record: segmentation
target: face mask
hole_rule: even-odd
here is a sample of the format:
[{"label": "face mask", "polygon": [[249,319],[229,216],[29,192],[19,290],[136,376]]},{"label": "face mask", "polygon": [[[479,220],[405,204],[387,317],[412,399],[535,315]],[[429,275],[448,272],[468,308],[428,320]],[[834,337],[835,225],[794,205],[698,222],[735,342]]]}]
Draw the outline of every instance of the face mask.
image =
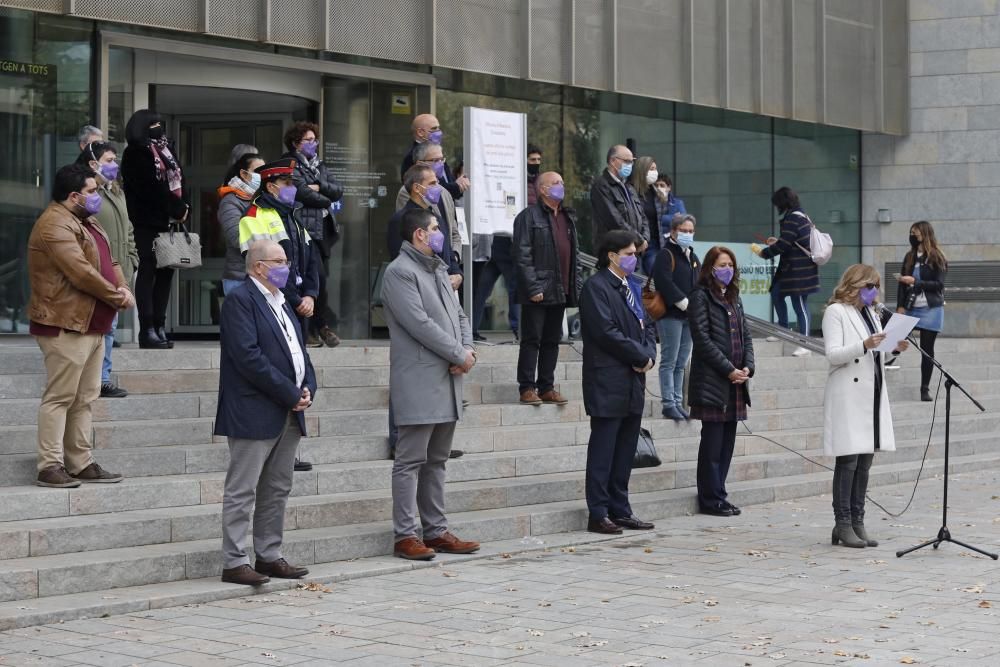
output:
[{"label": "face mask", "polygon": [[540,164],[527,164],[527,173],[532,176],[537,176],[540,171]]},{"label": "face mask", "polygon": [[433,185],[425,188],[425,191],[423,197],[428,204],[435,206],[440,202],[442,187],[439,185]]},{"label": "face mask", "polygon": [[270,283],[279,289],[283,289],[287,283],[290,273],[290,269],[287,265],[281,264],[281,265],[270,267],[267,272],[267,278]]},{"label": "face mask", "polygon": [[619,178],[623,180],[629,178],[632,172],[633,167],[633,163],[623,163],[620,169],[619,174]]},{"label": "face mask", "polygon": [[916,248],[919,246],[920,242],[916,236],[917,235],[911,234],[909,236],[909,241],[910,245],[912,248]]},{"label": "face mask", "polygon": [[728,286],[731,282],[734,276],[734,269],[731,267],[726,267],[722,268],[717,268],[713,269],[713,275],[722,285]]},{"label": "face mask", "polygon": [[261,181],[261,177],[259,173],[254,172],[250,174],[249,188],[255,191],[259,189]]},{"label": "face mask", "polygon": [[638,259],[636,255],[629,255],[627,256],[619,255],[619,259],[618,266],[626,276],[633,274],[636,268]]},{"label": "face mask", "polygon": [[875,301],[879,292],[878,288],[872,287],[874,288],[862,288],[859,293],[861,300],[865,306],[871,306]]},{"label": "face mask", "polygon": [[301,153],[306,157],[311,159],[316,156],[318,148],[318,142],[314,141],[306,141],[301,144],[300,149]]},{"label": "face mask", "polygon": [[430,165],[434,171],[435,175],[439,180],[444,178],[445,174],[445,163],[441,161],[435,161]]},{"label": "face mask", "polygon": [[277,200],[289,206],[294,205],[297,191],[295,185],[286,185],[281,187],[280,185]]},{"label": "face mask", "polygon": [[443,130],[436,130],[429,133],[428,137],[428,141],[434,144],[440,144],[443,138]]},{"label": "face mask", "polygon": [[164,137],[165,132],[162,125],[157,127],[149,129],[148,135],[151,140],[157,140]]},{"label": "face mask", "polygon": [[443,232],[442,233],[439,229],[429,233],[428,241],[427,242],[432,251],[436,254],[440,254],[443,252],[445,239]]},{"label": "face mask", "polygon": [[646,181],[647,185],[653,185],[657,180],[659,175],[657,170],[648,170],[646,177]]},{"label": "face mask", "polygon": [[683,248],[689,248],[693,245],[694,239],[694,233],[682,232],[677,232],[677,236],[676,240],[678,244]]},{"label": "face mask", "polygon": [[102,199],[98,193],[93,193],[85,196],[85,201],[82,207],[89,215],[96,215],[100,212],[102,205]]},{"label": "face mask", "polygon": [[99,171],[102,177],[107,181],[115,181],[119,172],[119,165],[115,162],[110,163],[102,163],[100,166]]},{"label": "face mask", "polygon": [[669,190],[666,188],[660,187],[662,188],[656,188],[657,196],[662,200],[667,200],[669,195]]},{"label": "face mask", "polygon": [[559,202],[563,201],[565,195],[565,191],[564,184],[556,184],[549,187],[547,195],[552,200]]}]

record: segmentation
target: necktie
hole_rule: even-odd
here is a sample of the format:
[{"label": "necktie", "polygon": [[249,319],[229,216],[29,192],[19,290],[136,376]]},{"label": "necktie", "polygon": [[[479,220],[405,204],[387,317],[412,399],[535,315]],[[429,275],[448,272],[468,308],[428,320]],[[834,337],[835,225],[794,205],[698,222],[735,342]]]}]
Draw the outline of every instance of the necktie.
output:
[{"label": "necktie", "polygon": [[643,320],[642,311],[638,309],[634,295],[631,288],[626,284],[623,283],[621,288],[623,292],[629,309],[637,318],[641,324]]}]

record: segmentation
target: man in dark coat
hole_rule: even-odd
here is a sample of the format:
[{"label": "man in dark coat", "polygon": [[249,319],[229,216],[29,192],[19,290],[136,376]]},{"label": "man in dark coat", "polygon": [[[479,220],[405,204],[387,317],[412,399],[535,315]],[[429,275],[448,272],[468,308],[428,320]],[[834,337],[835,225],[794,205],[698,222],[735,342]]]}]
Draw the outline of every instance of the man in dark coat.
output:
[{"label": "man in dark coat", "polygon": [[581,282],[575,212],[561,205],[565,192],[562,176],[555,172],[546,172],[538,177],[538,200],[535,205],[527,207],[515,218],[513,233],[513,260],[517,273],[518,301],[522,305],[520,347],[517,373],[521,404],[537,405],[545,403],[564,405],[568,402],[554,387],[554,377],[565,309],[577,305]]},{"label": "man in dark coat", "polygon": [[655,323],[645,314],[641,300],[641,285],[630,277],[637,264],[635,235],[623,230],[613,230],[606,235],[598,256],[598,271],[584,284],[580,298],[580,315],[584,345],[583,358],[583,388],[585,409],[591,420],[591,434],[588,446],[586,474],[586,496],[589,513],[588,531],[606,534],[619,534],[623,529],[648,530],[655,526],[635,518],[628,500],[628,486],[645,404],[645,374],[653,367],[656,357]]},{"label": "man in dark coat", "polygon": [[638,237],[637,251],[641,254],[648,246],[649,228],[639,196],[627,182],[632,171],[634,160],[631,151],[624,145],[615,145],[610,148],[607,155],[607,167],[594,182],[590,191],[590,197],[593,219],[593,248],[601,248],[604,236],[611,230],[627,230]]},{"label": "man in dark coat", "polygon": [[[417,145],[428,141],[432,143],[441,144],[444,134],[436,117],[431,114],[420,114],[414,118],[411,127],[414,140],[402,161],[400,171],[401,181],[405,180],[405,174],[415,163],[413,152]],[[444,177],[440,179],[442,185],[452,196],[456,202],[461,199],[464,193],[470,186],[469,179],[464,176],[455,178],[448,164],[444,164]]]},{"label": "man in dark coat", "polygon": [[[215,434],[228,436],[230,455],[223,501],[223,582],[260,586],[272,577],[301,579],[309,570],[289,564],[281,554],[285,509],[292,482],[295,455],[300,437],[306,434],[304,411],[312,405],[317,385],[314,371],[306,351],[301,327],[280,289],[289,276],[286,256],[281,246],[273,240],[254,241],[247,253],[247,280],[227,295],[221,311],[220,334],[221,355],[219,392]],[[253,510],[254,568],[250,566],[244,547]]]},{"label": "man in dark coat", "polygon": [[402,218],[408,210],[425,209],[434,215],[446,240],[445,246],[438,255],[446,265],[452,287],[457,290],[461,286],[463,272],[451,242],[451,229],[437,207],[442,195],[442,186],[431,167],[423,165],[416,165],[408,171],[404,181],[404,188],[409,194],[409,201],[390,218],[386,230],[387,247],[391,259],[395,259],[399,254],[402,243],[400,232]]}]

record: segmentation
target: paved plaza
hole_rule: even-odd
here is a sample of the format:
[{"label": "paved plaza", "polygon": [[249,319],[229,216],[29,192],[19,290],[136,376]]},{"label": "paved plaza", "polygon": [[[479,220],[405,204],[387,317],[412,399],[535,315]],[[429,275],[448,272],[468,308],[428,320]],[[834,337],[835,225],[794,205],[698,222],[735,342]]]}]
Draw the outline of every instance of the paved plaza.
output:
[{"label": "paved plaza", "polygon": [[[741,667],[767,665],[1000,665],[1000,644],[996,639],[1000,606],[998,563],[949,544],[896,559],[895,550],[933,536],[940,525],[941,479],[933,476],[922,481],[912,509],[899,519],[887,517],[869,504],[869,524],[882,542],[880,547],[860,550],[829,546],[832,518],[829,495],[745,508],[743,516],[732,519],[692,516],[663,521],[656,532],[585,544],[587,533],[554,536],[544,549],[510,542],[510,550],[477,559],[442,558],[436,566],[329,584],[313,581],[306,588],[12,631],[0,635],[0,665],[201,666],[274,665],[632,665],[710,665]],[[1000,472],[984,471],[959,475],[952,482],[950,527],[956,538],[993,550],[1000,548]],[[911,484],[873,488],[873,497],[896,511],[906,503]]]}]

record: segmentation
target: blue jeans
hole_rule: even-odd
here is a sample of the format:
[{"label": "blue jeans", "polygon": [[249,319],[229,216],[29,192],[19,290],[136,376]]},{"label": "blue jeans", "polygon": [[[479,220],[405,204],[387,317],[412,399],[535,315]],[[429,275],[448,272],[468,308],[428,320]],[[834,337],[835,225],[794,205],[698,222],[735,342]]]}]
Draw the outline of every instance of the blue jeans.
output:
[{"label": "blue jeans", "polygon": [[244,280],[228,279],[223,279],[222,282],[223,286],[223,290],[224,296],[228,295],[231,291],[240,285],[244,282]]},{"label": "blue jeans", "polygon": [[661,350],[659,370],[661,403],[663,408],[683,406],[683,384],[685,367],[692,351],[692,339],[688,320],[665,317],[656,322],[659,334]]},{"label": "blue jeans", "polygon": [[[806,294],[787,295],[791,301],[796,317],[799,333],[805,336],[809,336],[810,328],[809,311],[806,303],[808,295]],[[772,303],[775,311],[779,326],[783,328],[789,328],[788,315],[788,310],[785,300],[785,296],[776,291],[772,291]]]},{"label": "blue jeans", "polygon": [[658,251],[656,250],[651,245],[641,257],[641,264],[643,272],[647,277],[651,275]]},{"label": "blue jeans", "polygon": [[111,325],[111,332],[104,335],[104,357],[102,367],[102,374],[101,378],[102,384],[109,383],[111,374],[112,366],[111,356],[113,347],[114,337],[114,333],[117,328],[119,314],[116,313]]}]

